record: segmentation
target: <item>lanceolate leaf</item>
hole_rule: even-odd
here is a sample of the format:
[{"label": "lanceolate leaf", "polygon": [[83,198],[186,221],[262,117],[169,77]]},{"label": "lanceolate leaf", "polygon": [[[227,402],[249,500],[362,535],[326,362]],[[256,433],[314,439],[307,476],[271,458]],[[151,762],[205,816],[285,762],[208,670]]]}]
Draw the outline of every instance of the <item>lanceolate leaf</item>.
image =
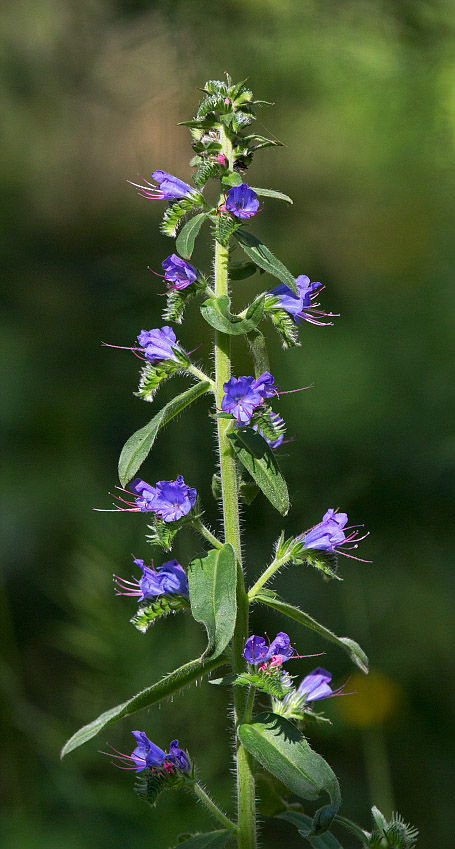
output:
[{"label": "lanceolate leaf", "polygon": [[199,213],[190,219],[181,230],[176,240],[176,248],[181,257],[185,259],[190,259],[194,248],[194,244],[203,222],[206,217],[206,213]]},{"label": "lanceolate leaf", "polygon": [[285,820],[295,825],[302,837],[306,838],[314,849],[342,849],[341,845],[335,836],[328,832],[324,833],[320,836],[309,837],[312,831],[312,819],[306,815],[296,812],[289,811],[279,815],[278,818]]},{"label": "lanceolate leaf", "polygon": [[273,275],[292,290],[298,296],[298,289],[294,278],[290,272],[279,259],[276,258],[271,252],[256,236],[245,230],[240,229],[235,232],[235,236],[242,246],[246,254],[258,265],[265,271]]},{"label": "lanceolate leaf", "polygon": [[147,425],[137,431],[128,439],[123,448],[119,459],[118,470],[119,478],[122,486],[126,486],[135,476],[138,470],[148,455],[151,449],[160,428],[164,426],[174,417],[200,396],[210,391],[210,384],[206,382],[200,382],[183,393],[177,396],[162,408]]},{"label": "lanceolate leaf", "polygon": [[282,200],[291,205],[294,203],[291,198],[285,194],[271,189],[262,188],[254,187],[250,187],[257,195],[262,196],[269,197]]},{"label": "lanceolate leaf", "polygon": [[66,743],[61,752],[61,757],[63,757],[98,734],[101,730],[122,718],[159,702],[172,695],[214,669],[226,663],[228,658],[219,655],[217,658],[192,660],[165,676],[158,682],[143,690],[133,697],[103,713],[95,720],[79,729]]},{"label": "lanceolate leaf", "polygon": [[315,816],[319,822],[325,810],[330,810],[330,819],[324,819],[324,827],[320,828],[321,832],[327,828],[337,811],[341,802],[340,789],[335,775],[330,767],[322,757],[312,750],[305,738],[291,722],[284,718],[271,713],[263,713],[256,717],[251,724],[241,725],[238,732],[240,741],[250,754],[269,772],[290,789],[294,793],[302,798],[312,801],[317,799],[324,790],[329,795],[331,804],[319,810]]},{"label": "lanceolate leaf", "polygon": [[235,553],[231,544],[226,544],[220,549],[213,549],[201,556],[195,558],[190,564],[188,571],[188,580],[191,606],[193,617],[204,625],[207,631],[208,641],[206,656],[213,658],[217,658],[226,647],[233,636],[236,618],[236,595],[237,569]]},{"label": "lanceolate leaf", "polygon": [[287,486],[272,451],[262,436],[251,428],[241,427],[228,434],[237,457],[253,478],[264,494],[272,504],[283,516],[287,514],[290,506]]},{"label": "lanceolate leaf", "polygon": [[203,316],[210,325],[221,332],[231,335],[242,335],[251,331],[258,325],[262,318],[264,307],[264,297],[257,298],[249,307],[244,318],[234,315],[230,311],[230,300],[227,295],[223,295],[217,298],[208,298],[201,306],[201,312]]},{"label": "lanceolate leaf", "polygon": [[199,834],[191,837],[178,844],[177,849],[224,849],[224,847],[228,838],[232,832],[225,830],[221,830],[208,833]]},{"label": "lanceolate leaf", "polygon": [[368,674],[368,658],[356,641],[346,637],[339,637],[327,628],[318,622],[309,615],[298,608],[283,601],[272,593],[262,591],[255,596],[255,599],[305,626],[319,634],[326,639],[338,645],[342,648],[347,651],[352,661],[366,674]]}]

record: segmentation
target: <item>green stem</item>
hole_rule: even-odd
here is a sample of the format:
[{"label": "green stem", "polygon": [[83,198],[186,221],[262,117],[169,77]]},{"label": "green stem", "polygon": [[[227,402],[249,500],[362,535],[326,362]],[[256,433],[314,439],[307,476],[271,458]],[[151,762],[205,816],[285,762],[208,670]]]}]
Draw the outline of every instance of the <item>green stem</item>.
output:
[{"label": "green stem", "polygon": [[219,550],[223,548],[223,544],[199,519],[195,518],[192,522],[193,527],[215,548]]},{"label": "green stem", "polygon": [[236,824],[227,817],[210,797],[198,782],[194,782],[191,786],[191,788],[198,800],[202,802],[215,819],[222,823],[224,827],[230,830],[237,828]]},{"label": "green stem", "polygon": [[[225,542],[232,543],[237,559],[237,617],[235,631],[232,643],[232,667],[234,674],[246,669],[246,665],[243,656],[243,646],[248,634],[248,619],[249,601],[245,588],[242,567],[239,510],[238,478],[234,453],[227,433],[231,423],[228,419],[217,418],[217,426]],[[256,840],[255,791],[252,758],[237,740],[237,751],[238,849],[256,849]],[[224,393],[223,384],[231,378],[231,365],[230,336],[215,330],[215,341],[214,345],[215,361],[216,389],[215,393],[217,410],[221,410],[221,403]],[[229,294],[228,275],[229,247],[215,242],[215,293],[217,297]],[[236,729],[245,714],[246,694],[241,687],[234,688],[234,715]],[[233,147],[224,127],[220,125],[220,139],[222,150],[228,161],[231,170],[233,167]],[[222,193],[220,203],[225,200]]]},{"label": "green stem", "polygon": [[215,394],[215,384],[213,380],[206,374],[201,370],[192,364],[185,369],[190,374],[194,376],[200,381],[204,383],[206,382],[210,384],[211,391]]},{"label": "green stem", "polygon": [[279,568],[289,561],[289,554],[280,558],[275,558],[270,565],[264,572],[249,591],[248,595],[249,601],[253,600],[263,586],[275,573]]}]

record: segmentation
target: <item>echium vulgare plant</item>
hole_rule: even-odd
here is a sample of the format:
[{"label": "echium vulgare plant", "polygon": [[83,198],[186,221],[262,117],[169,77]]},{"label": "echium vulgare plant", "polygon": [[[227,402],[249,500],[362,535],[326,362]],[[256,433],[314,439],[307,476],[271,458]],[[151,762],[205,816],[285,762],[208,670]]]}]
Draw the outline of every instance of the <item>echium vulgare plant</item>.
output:
[{"label": "echium vulgare plant", "polygon": [[[283,630],[271,639],[250,633],[249,607],[261,604],[342,648],[365,674],[369,660],[354,639],[340,637],[266,586],[283,566],[311,565],[326,579],[337,579],[338,555],[352,556],[364,534],[341,511],[316,507],[313,518],[323,517],[306,531],[300,524],[296,536],[280,534],[270,563],[248,590],[247,570],[243,561],[238,507],[264,495],[282,516],[288,515],[289,493],[276,456],[285,434],[285,423],[275,408],[281,393],[269,366],[263,329],[270,319],[286,348],[299,345],[299,324],[331,325],[333,316],[318,303],[323,286],[301,273],[296,278],[249,228],[268,201],[293,202],[279,191],[249,186],[245,175],[256,151],[279,143],[252,132],[256,108],[265,103],[255,100],[245,81],[234,84],[227,74],[226,81],[207,81],[195,118],[183,123],[192,133],[194,187],[162,170],[154,170],[151,179],[132,183],[143,197],[164,202],[161,232],[175,239],[175,250],[161,262],[166,299],[162,327],[138,330],[137,343],[130,348],[142,362],[137,396],[151,402],[161,384],[176,374],[188,376],[192,385],[164,406],[127,441],[120,455],[118,510],[143,512],[147,522],[146,540],[154,547],[170,553],[175,535],[188,525],[202,537],[207,548],[185,567],[172,558],[158,565],[136,558],[137,578],[114,577],[117,594],[137,598],[138,608],[131,621],[143,634],[157,618],[183,609],[207,630],[206,651],[79,730],[64,747],[65,755],[115,721],[165,699],[195,681],[223,668],[222,674],[208,683],[232,689],[234,727],[237,813],[227,816],[199,782],[190,740],[183,741],[191,755],[174,740],[151,741],[144,730],[133,731],[136,745],[130,754],[112,749],[111,756],[119,765],[137,773],[135,791],[152,805],[163,789],[185,788],[194,794],[217,824],[217,829],[182,838],[180,849],[222,849],[226,846],[253,849],[257,846],[256,780],[267,781],[272,800],[270,814],[292,823],[297,829],[297,842],[308,840],[312,846],[340,849],[339,838],[330,829],[348,829],[364,847],[412,849],[418,832],[395,813],[389,821],[374,807],[372,831],[367,831],[339,814],[341,795],[337,778],[328,763],[309,745],[306,729],[328,721],[317,708],[322,700],[345,694],[345,685],[332,687],[332,673],[321,667],[310,669],[299,682],[287,667],[291,658],[302,657],[303,639],[296,650]],[[217,431],[218,465],[212,481],[212,490],[222,509],[224,531],[221,539],[207,527],[196,490],[181,476],[151,484],[136,476],[163,426],[204,394],[211,400],[208,412]],[[189,299],[200,300],[200,310],[213,339],[214,375],[205,372],[182,346],[171,323],[180,324]],[[231,311],[230,287],[258,272],[268,287],[237,315]],[[213,273],[196,268],[191,261],[195,241],[205,224],[215,244]],[[232,375],[231,345],[240,337],[246,338],[251,356],[251,375]],[[215,207],[203,195],[208,180],[218,181],[221,193]]]}]

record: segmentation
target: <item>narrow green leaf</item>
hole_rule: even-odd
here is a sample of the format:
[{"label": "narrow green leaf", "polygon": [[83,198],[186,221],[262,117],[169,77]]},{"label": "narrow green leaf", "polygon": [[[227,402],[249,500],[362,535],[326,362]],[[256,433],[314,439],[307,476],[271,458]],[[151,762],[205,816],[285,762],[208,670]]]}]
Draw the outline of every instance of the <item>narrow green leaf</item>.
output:
[{"label": "narrow green leaf", "polygon": [[223,849],[229,836],[232,834],[232,831],[222,830],[195,835],[178,844],[178,849]]},{"label": "narrow green leaf", "polygon": [[312,819],[306,815],[296,812],[289,811],[278,815],[277,818],[285,820],[294,825],[298,829],[301,836],[307,839],[314,849],[342,849],[341,845],[335,836],[328,832],[326,832],[320,836],[310,837],[312,829]]},{"label": "narrow green leaf", "polygon": [[335,775],[330,767],[322,757],[312,750],[305,738],[291,722],[284,718],[271,713],[263,713],[256,717],[251,724],[242,724],[238,731],[240,741],[250,754],[268,771],[297,795],[308,800],[316,800],[323,790],[329,795],[334,816],[341,802],[340,789]]},{"label": "narrow green leaf", "polygon": [[118,470],[119,478],[122,486],[126,486],[134,477],[150,451],[160,428],[164,426],[197,398],[210,391],[210,384],[206,382],[200,382],[183,393],[175,397],[159,411],[147,425],[137,431],[128,439],[123,448],[119,459]]},{"label": "narrow green leaf", "polygon": [[229,278],[236,281],[245,279],[255,274],[258,269],[255,263],[248,261],[237,261],[239,262],[234,262],[229,265]]},{"label": "narrow green leaf", "polygon": [[236,597],[237,567],[234,549],[231,544],[226,544],[220,549],[213,549],[203,555],[197,557],[190,563],[188,571],[188,581],[192,614],[196,621],[201,622],[206,628],[208,639],[208,644],[204,657],[217,658],[226,647],[233,636],[236,618]]},{"label": "narrow green leaf", "polygon": [[293,200],[290,197],[283,193],[270,189],[254,187],[250,187],[257,195],[262,196],[269,197],[282,200],[291,205],[293,204]]},{"label": "narrow green leaf", "polygon": [[176,248],[181,257],[185,259],[190,259],[194,248],[195,240],[206,217],[206,213],[199,213],[190,219],[181,230],[176,239]]},{"label": "narrow green leaf", "polygon": [[255,596],[255,599],[305,626],[314,631],[326,639],[338,645],[342,648],[347,651],[352,661],[367,675],[369,662],[368,658],[356,641],[346,637],[339,637],[327,628],[318,622],[309,615],[298,608],[283,601],[272,593],[262,591]]},{"label": "narrow green leaf", "polygon": [[245,252],[251,259],[265,271],[273,275],[292,290],[298,296],[298,289],[294,278],[291,273],[280,260],[276,258],[268,248],[255,236],[246,230],[238,229],[235,233],[235,238],[239,241]]},{"label": "narrow green leaf", "polygon": [[216,658],[195,659],[185,664],[164,677],[159,681],[141,691],[133,697],[101,714],[97,719],[79,729],[67,742],[61,752],[61,757],[63,757],[98,734],[101,730],[122,718],[159,702],[177,692],[214,669],[225,664],[228,660],[224,655]]},{"label": "narrow green leaf", "polygon": [[237,457],[253,478],[264,494],[275,508],[284,516],[288,513],[290,505],[287,486],[272,451],[262,436],[251,428],[241,427],[228,434]]},{"label": "narrow green leaf", "polygon": [[201,312],[206,321],[213,327],[218,330],[229,335],[243,335],[253,330],[262,319],[264,307],[264,296],[255,299],[248,309],[245,318],[234,315],[230,312],[230,300],[228,295],[223,295],[217,298],[208,298],[201,306]]}]

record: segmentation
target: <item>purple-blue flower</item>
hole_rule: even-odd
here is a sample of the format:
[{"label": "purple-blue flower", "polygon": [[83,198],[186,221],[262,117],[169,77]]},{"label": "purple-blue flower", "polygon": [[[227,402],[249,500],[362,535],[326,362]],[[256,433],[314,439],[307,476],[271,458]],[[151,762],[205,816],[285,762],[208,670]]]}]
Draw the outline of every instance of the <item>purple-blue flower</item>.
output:
[{"label": "purple-blue flower", "polygon": [[162,267],[165,272],[164,277],[167,284],[172,284],[172,288],[180,290],[184,289],[196,280],[198,276],[197,270],[189,263],[182,259],[177,254],[172,254],[162,262]]},{"label": "purple-blue flower", "polygon": [[188,184],[162,170],[157,170],[151,175],[158,185],[157,187],[145,179],[146,186],[127,181],[138,189],[140,194],[148,199],[162,199],[171,200],[180,199],[196,193]]},{"label": "purple-blue flower", "polygon": [[259,664],[264,665],[271,661],[270,668],[281,666],[284,660],[288,659],[293,656],[294,650],[290,644],[290,638],[285,632],[279,632],[276,637],[271,643],[267,644],[264,638],[256,635],[249,637],[246,641],[244,646],[243,655],[249,664],[255,665]]},{"label": "purple-blue flower", "polygon": [[239,424],[248,424],[250,420],[255,408],[261,405],[265,399],[277,393],[272,375],[268,372],[264,372],[260,377],[256,379],[250,376],[242,376],[238,378],[232,377],[223,384],[224,395],[221,404],[221,411],[231,413]]},{"label": "purple-blue flower", "polygon": [[128,484],[131,491],[137,495],[135,502],[136,508],[143,512],[155,512],[157,516],[167,522],[176,521],[189,513],[196,502],[197,493],[195,489],[188,486],[184,483],[183,477],[179,475],[175,481],[158,481],[155,488],[138,478]]},{"label": "purple-blue flower", "polygon": [[255,215],[259,207],[259,202],[256,194],[245,182],[237,186],[232,187],[227,194],[225,204],[227,210],[236,217],[243,219],[248,219]]},{"label": "purple-blue flower", "polygon": [[144,351],[145,358],[153,362],[157,362],[163,360],[169,360],[179,361],[173,349],[178,348],[178,345],[174,331],[170,326],[165,326],[160,329],[158,328],[147,331],[143,329],[137,337],[139,344]]},{"label": "purple-blue flower", "polygon": [[156,770],[162,770],[167,773],[174,773],[178,769],[184,772],[189,772],[191,768],[189,760],[185,752],[178,747],[178,740],[173,740],[170,745],[168,754],[150,740],[144,732],[138,731],[131,732],[135,738],[137,745],[130,756],[114,750],[117,753],[111,756],[121,761],[124,766],[120,768],[134,769],[137,772],[147,769]]},{"label": "purple-blue flower", "polygon": [[313,549],[325,551],[333,551],[349,557],[353,557],[338,547],[354,541],[354,545],[347,547],[352,549],[357,547],[358,542],[364,539],[368,533],[358,538],[358,531],[351,529],[357,526],[351,526],[345,529],[352,531],[347,536],[344,530],[348,520],[347,513],[340,513],[333,509],[329,509],[324,515],[322,521],[298,538],[304,549]]},{"label": "purple-blue flower", "polygon": [[318,667],[306,676],[301,682],[297,689],[298,697],[303,697],[306,702],[321,700],[340,692],[341,690],[333,691],[329,684],[332,679],[331,673],[322,668]]},{"label": "purple-blue flower", "polygon": [[187,576],[181,565],[175,560],[167,561],[156,569],[146,566],[142,559],[135,559],[134,563],[142,570],[142,578],[131,581],[126,580],[118,576],[114,576],[117,589],[117,595],[124,595],[132,597],[137,597],[139,602],[145,599],[168,594],[177,594],[185,596],[189,595]]},{"label": "purple-blue flower", "polygon": [[321,318],[334,317],[333,313],[326,313],[317,308],[321,305],[315,301],[320,291],[324,288],[323,284],[316,282],[311,283],[310,278],[306,275],[299,275],[295,280],[299,293],[297,296],[286,284],[281,284],[270,291],[270,294],[277,298],[279,302],[277,306],[289,313],[298,325],[302,319],[319,326],[332,325],[333,322],[320,321]]}]

